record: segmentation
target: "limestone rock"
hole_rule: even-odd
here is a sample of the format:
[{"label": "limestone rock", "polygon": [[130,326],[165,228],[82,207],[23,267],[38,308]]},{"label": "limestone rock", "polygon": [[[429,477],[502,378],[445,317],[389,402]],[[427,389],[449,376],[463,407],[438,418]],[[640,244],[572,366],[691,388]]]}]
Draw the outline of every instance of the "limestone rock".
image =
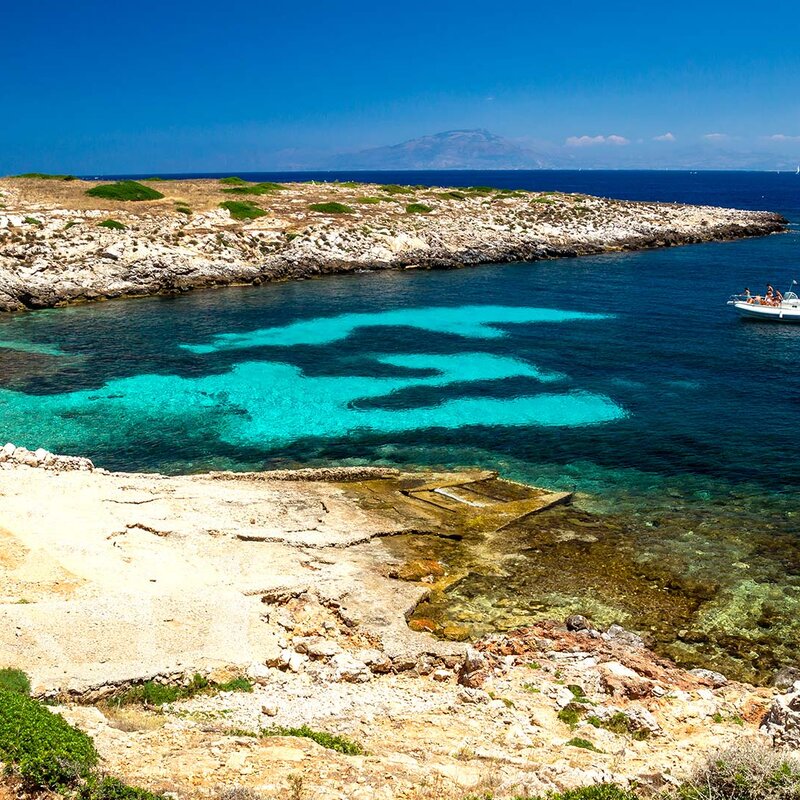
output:
[{"label": "limestone rock", "polygon": [[488,663],[485,656],[480,652],[468,646],[464,661],[458,673],[458,683],[463,686],[471,688],[479,688],[488,676]]},{"label": "limestone rock", "polygon": [[793,748],[800,748],[800,681],[796,681],[788,692],[776,697],[761,727],[762,731],[772,738],[774,744]]},{"label": "limestone rock", "polygon": [[720,673],[706,669],[693,669],[688,672],[715,688],[719,688],[728,685],[728,679]]},{"label": "limestone rock", "polygon": [[341,652],[331,658],[331,664],[334,668],[333,680],[357,683],[368,682],[372,679],[372,674],[369,668],[363,662],[359,661],[347,652]]}]

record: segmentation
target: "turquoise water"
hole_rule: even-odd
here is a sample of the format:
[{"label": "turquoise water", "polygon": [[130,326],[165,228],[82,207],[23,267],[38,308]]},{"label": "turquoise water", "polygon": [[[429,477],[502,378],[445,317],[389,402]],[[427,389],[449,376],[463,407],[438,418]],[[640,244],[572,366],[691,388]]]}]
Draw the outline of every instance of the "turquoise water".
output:
[{"label": "turquoise water", "polygon": [[[741,322],[723,304],[731,292],[800,277],[800,179],[775,175],[659,176],[523,173],[502,178],[511,187],[591,191],[624,197],[711,202],[782,211],[795,225],[789,234],[739,242],[445,272],[375,273],[0,316],[0,440],[88,456],[109,469],[181,472],[218,468],[249,469],[335,463],[488,467],[528,482],[578,491],[577,506],[595,516],[509,537],[490,562],[510,566],[497,574],[478,565],[442,602],[495,627],[573,608],[654,632],[659,648],[685,663],[709,663],[759,679],[780,663],[793,659],[800,642],[800,452],[795,443],[800,404],[800,328]],[[601,526],[593,543],[580,531]],[[472,183],[498,182],[486,174]],[[430,182],[454,183],[453,174]]]}]

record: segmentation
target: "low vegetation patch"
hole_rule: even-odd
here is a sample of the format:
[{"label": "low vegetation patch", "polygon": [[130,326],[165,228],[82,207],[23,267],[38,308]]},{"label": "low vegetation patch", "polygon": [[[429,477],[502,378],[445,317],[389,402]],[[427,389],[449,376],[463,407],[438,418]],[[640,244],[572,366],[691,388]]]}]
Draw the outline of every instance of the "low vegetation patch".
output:
[{"label": "low vegetation patch", "polygon": [[356,198],[356,202],[362,204],[378,204],[381,202],[381,198],[372,196],[363,196]]},{"label": "low vegetation patch", "polygon": [[600,753],[601,751],[593,743],[586,739],[579,737],[574,737],[566,742],[566,746],[574,747]]},{"label": "low vegetation patch", "polygon": [[627,717],[623,712],[619,712],[607,719],[601,719],[594,715],[587,717],[587,722],[597,728],[602,728],[618,734],[629,735],[635,739],[640,741],[649,738],[650,733],[646,730],[636,728],[629,717]]},{"label": "low vegetation patch", "polygon": [[361,755],[365,752],[361,745],[345,737],[321,731],[316,731],[304,725],[300,727],[276,727],[261,730],[261,736],[290,736],[310,739],[324,747],[348,755]]},{"label": "low vegetation patch", "polygon": [[796,752],[772,748],[764,741],[741,740],[731,747],[711,754],[703,764],[692,774],[691,779],[664,796],[670,800],[796,800],[800,795],[800,759]]},{"label": "low vegetation patch", "polygon": [[393,184],[380,185],[380,190],[385,193],[392,195],[401,194],[413,194],[415,190],[413,187]]},{"label": "low vegetation patch", "polygon": [[274,192],[284,190],[286,187],[278,183],[270,182],[263,182],[250,185],[239,185],[221,190],[225,193],[241,195],[255,195],[257,196],[274,193]]},{"label": "low vegetation patch", "polygon": [[100,227],[116,230],[125,230],[127,226],[120,222],[116,220],[112,219],[107,219],[97,224],[99,228]]},{"label": "low vegetation patch", "polygon": [[29,173],[24,173],[13,177],[28,179],[51,180],[62,181],[70,181],[77,180],[76,176],[69,174],[51,174],[36,172]]},{"label": "low vegetation patch", "polygon": [[42,227],[43,223],[39,219],[27,216],[23,219],[26,224],[34,225],[38,227]]},{"label": "low vegetation patch", "polygon": [[320,213],[329,214],[349,214],[353,213],[354,209],[348,205],[337,202],[327,202],[325,203],[317,203],[309,205],[309,209]]},{"label": "low vegetation patch", "polygon": [[9,691],[28,696],[31,688],[29,677],[23,671],[11,668],[4,668],[0,670],[0,691]]},{"label": "low vegetation patch", "polygon": [[475,186],[471,187],[467,187],[464,191],[469,193],[479,195],[487,195],[491,194],[496,191],[491,187],[485,186]]},{"label": "low vegetation patch", "polygon": [[218,204],[222,208],[228,210],[232,218],[238,220],[253,219],[267,215],[265,211],[251,202],[247,201],[228,201]]},{"label": "low vegetation patch", "polygon": [[192,215],[192,209],[187,205],[181,203],[177,203],[175,207],[176,212],[184,214],[188,216]]},{"label": "low vegetation patch", "polygon": [[82,779],[87,779],[97,762],[98,756],[91,739],[85,734],[72,728],[62,717],[49,711],[46,707],[25,695],[15,691],[0,690],[0,760],[29,787],[63,791],[75,786]]},{"label": "low vegetation patch", "polygon": [[40,702],[29,697],[30,681],[23,671],[3,668],[0,672],[0,759],[4,764],[6,773],[18,777],[23,793],[38,794],[45,790],[81,800],[166,800],[163,796],[124,783],[116,778],[99,773],[96,769],[99,757],[92,740],[88,735],[70,725],[59,715],[52,712]]},{"label": "low vegetation patch", "polygon": [[413,214],[425,214],[429,213],[434,210],[429,206],[425,204],[421,203],[412,203],[405,206],[406,213]]},{"label": "low vegetation patch", "polygon": [[248,182],[241,178],[237,176],[230,176],[219,179],[219,183],[226,185],[243,186],[248,184]]},{"label": "low vegetation patch", "polygon": [[125,180],[110,184],[103,184],[90,188],[85,192],[88,196],[121,201],[143,201],[160,199],[165,196],[153,188],[131,180]]},{"label": "low vegetation patch", "polygon": [[453,191],[447,191],[439,192],[438,196],[444,199],[460,200],[464,200],[466,198],[466,194],[464,192],[452,190]]},{"label": "low vegetation patch", "polygon": [[109,702],[110,707],[118,707],[133,704],[148,706],[158,706],[189,698],[201,694],[214,694],[226,691],[234,691],[253,692],[253,684],[243,676],[224,683],[216,683],[196,673],[187,685],[165,685],[150,681],[134,686],[115,696]]}]

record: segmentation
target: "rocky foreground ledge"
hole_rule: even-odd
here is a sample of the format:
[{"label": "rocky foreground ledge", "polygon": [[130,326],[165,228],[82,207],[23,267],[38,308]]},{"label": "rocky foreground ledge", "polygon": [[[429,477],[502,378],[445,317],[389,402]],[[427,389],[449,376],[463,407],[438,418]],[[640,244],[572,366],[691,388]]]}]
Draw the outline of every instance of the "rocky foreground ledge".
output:
[{"label": "rocky foreground ledge", "polygon": [[[733,239],[784,231],[787,221],[777,214],[699,206],[613,200],[565,193],[387,186],[355,183],[227,184],[214,180],[147,181],[162,198],[128,203],[85,195],[97,182],[8,178],[0,180],[0,310],[20,310],[117,297],[172,293],[216,285],[243,284],[364,270],[410,268],[452,268],[483,263],[541,259]],[[249,210],[222,208],[221,203],[245,203]]]},{"label": "rocky foreground ledge", "polygon": [[[602,631],[577,614],[563,623],[545,622],[474,643],[442,641],[408,627],[407,617],[432,586],[428,579],[445,565],[408,561],[384,545],[385,537],[412,532],[399,517],[359,503],[355,472],[339,471],[328,476],[213,473],[178,477],[111,473],[79,468],[56,470],[16,452],[0,464],[0,663],[29,673],[35,694],[61,703],[57,711],[93,737],[105,770],[128,781],[182,800],[227,797],[312,797],[321,800],[459,800],[469,796],[518,797],[604,782],[655,789],[680,783],[694,766],[720,747],[800,748],[800,684],[796,670],[787,669],[771,688],[747,686],[706,670],[685,671],[649,651],[638,636],[615,625]],[[150,680],[149,689],[187,684],[196,672],[223,689],[156,706],[117,704]],[[347,753],[324,746],[333,737],[346,737]],[[375,487],[378,474],[360,474],[357,479]],[[316,732],[314,741],[296,731]],[[220,786],[240,793],[220,795]]]}]

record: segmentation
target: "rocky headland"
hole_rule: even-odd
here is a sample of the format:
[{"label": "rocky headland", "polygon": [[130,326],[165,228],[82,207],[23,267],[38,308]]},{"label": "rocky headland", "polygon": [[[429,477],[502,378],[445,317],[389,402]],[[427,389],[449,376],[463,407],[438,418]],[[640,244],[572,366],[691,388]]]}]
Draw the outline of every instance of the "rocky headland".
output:
[{"label": "rocky headland", "polygon": [[0,310],[12,311],[117,297],[175,293],[208,286],[246,284],[365,270],[416,268],[453,268],[484,263],[542,259],[733,239],[785,231],[786,220],[774,213],[661,203],[621,201],[576,194],[498,190],[481,187],[456,189],[351,183],[248,184],[203,180],[147,181],[155,199],[132,201],[86,195],[98,182],[33,178],[0,178]]},{"label": "rocky headland", "polygon": [[[93,737],[105,771],[143,787],[175,797],[240,797],[333,798],[348,800],[539,796],[549,791],[611,782],[645,791],[676,785],[717,748],[800,746],[800,686],[789,669],[769,688],[731,681],[714,671],[682,669],[650,652],[638,635],[613,625],[602,631],[580,615],[466,642],[442,640],[408,626],[409,615],[437,582],[447,580],[447,565],[402,556],[385,546],[388,536],[456,535],[430,520],[421,496],[435,485],[457,485],[465,476],[364,468],[183,476],[108,473],[87,462],[6,446],[0,453],[0,620],[0,662],[30,674],[34,694],[59,704],[55,710]],[[142,692],[189,685],[224,687],[164,702],[141,702]],[[536,497],[541,514],[568,498]],[[531,513],[514,500],[516,513]]]}]

